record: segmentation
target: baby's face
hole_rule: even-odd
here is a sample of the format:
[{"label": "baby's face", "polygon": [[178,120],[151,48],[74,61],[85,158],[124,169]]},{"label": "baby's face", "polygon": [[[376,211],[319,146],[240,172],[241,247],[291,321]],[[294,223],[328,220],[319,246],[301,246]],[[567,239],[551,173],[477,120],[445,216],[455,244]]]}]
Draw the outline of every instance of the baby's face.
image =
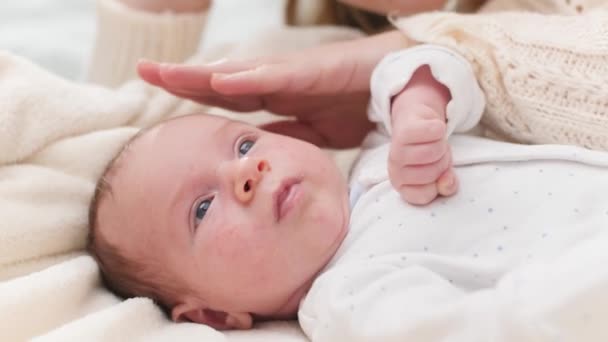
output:
[{"label": "baby's face", "polygon": [[[121,249],[129,251],[174,277],[175,281],[191,291],[182,295],[178,302],[196,302],[216,311],[253,313],[262,316],[292,315],[313,278],[334,254],[345,235],[349,217],[346,183],[331,158],[317,147],[298,140],[265,132],[248,125],[208,115],[193,115],[169,121],[139,137],[127,151],[112,180],[112,194],[100,209],[100,226],[111,227],[103,233]],[[113,219],[115,224],[103,224]]]}]

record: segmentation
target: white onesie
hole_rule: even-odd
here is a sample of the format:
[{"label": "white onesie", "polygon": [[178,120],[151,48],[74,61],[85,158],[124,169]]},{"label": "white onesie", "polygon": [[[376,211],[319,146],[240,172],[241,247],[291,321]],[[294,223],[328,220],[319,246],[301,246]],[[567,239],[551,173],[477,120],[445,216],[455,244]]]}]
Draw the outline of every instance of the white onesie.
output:
[{"label": "white onesie", "polygon": [[574,147],[549,145],[531,146],[510,144],[469,136],[451,136],[450,141],[460,190],[454,197],[436,199],[430,206],[418,207],[404,203],[388,181],[387,162],[390,138],[390,98],[401,90],[418,67],[428,64],[436,79],[450,89],[453,98],[447,109],[449,132],[463,132],[476,125],[483,110],[483,96],[466,61],[449,50],[428,45],[388,55],[378,66],[372,78],[371,119],[379,123],[379,130],[368,137],[365,150],[355,167],[352,178],[352,209],[349,231],[336,255],[315,282],[300,306],[299,319],[303,329],[312,341],[572,341],[608,341],[608,219],[608,154]]}]

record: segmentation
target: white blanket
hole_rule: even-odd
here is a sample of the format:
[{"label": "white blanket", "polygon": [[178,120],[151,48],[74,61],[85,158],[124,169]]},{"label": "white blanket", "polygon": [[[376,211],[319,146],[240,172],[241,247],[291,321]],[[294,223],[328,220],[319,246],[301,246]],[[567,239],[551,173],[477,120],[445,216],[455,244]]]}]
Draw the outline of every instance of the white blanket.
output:
[{"label": "white blanket", "polygon": [[[106,164],[125,141],[139,129],[169,117],[197,112],[206,109],[187,101],[181,101],[140,81],[134,81],[114,90],[68,81],[52,74],[26,60],[6,52],[0,52],[0,218],[0,341],[18,341],[36,337],[40,340],[101,340],[168,339],[216,341],[300,341],[305,340],[297,324],[283,322],[264,324],[249,332],[232,332],[223,334],[201,325],[171,323],[149,299],[138,299],[121,301],[101,286],[97,267],[92,258],[83,252],[87,231],[88,204],[98,177]],[[314,32],[277,32],[265,36],[264,40],[241,46],[232,53],[253,55],[268,52],[277,47],[311,45],[326,40],[354,38],[353,31],[341,29],[322,29]],[[247,120],[256,124],[269,119],[268,113],[246,115]]]}]

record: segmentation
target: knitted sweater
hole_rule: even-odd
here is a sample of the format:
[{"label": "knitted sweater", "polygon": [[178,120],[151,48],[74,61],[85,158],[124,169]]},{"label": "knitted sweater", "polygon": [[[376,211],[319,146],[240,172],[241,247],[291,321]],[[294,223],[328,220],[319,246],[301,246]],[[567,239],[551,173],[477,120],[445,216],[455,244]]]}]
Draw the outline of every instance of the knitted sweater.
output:
[{"label": "knitted sweater", "polygon": [[[415,41],[446,46],[459,52],[473,64],[479,82],[487,97],[487,109],[482,119],[482,135],[523,143],[552,143],[575,144],[594,149],[608,150],[608,88],[605,81],[608,77],[608,41],[606,33],[608,20],[608,13],[601,11],[604,0],[490,0],[484,4],[477,14],[472,15],[443,12],[425,14],[394,20],[396,26],[405,34]],[[182,61],[195,52],[206,15],[151,15],[129,10],[114,0],[98,0],[99,17],[98,38],[90,73],[92,81],[114,86],[133,76],[133,65],[138,58],[143,57],[164,61]],[[460,0],[455,8],[460,9],[470,7],[479,0]]]},{"label": "knitted sweater", "polygon": [[135,77],[135,65],[140,57],[167,62],[182,62],[196,52],[206,19],[206,12],[199,13],[174,15],[170,13],[156,14],[133,10],[115,0],[97,0],[97,35],[87,77],[90,81],[108,86],[117,86]]},{"label": "knitted sweater", "polygon": [[[608,87],[606,83],[608,76],[608,41],[606,33],[608,29],[608,13],[601,8],[608,6],[600,1],[516,0],[499,0],[488,3],[480,10],[481,14],[431,13],[396,20],[396,26],[415,41],[446,46],[459,52],[473,64],[479,83],[486,95],[487,105],[482,121],[486,135],[523,143],[552,143],[575,144],[594,149],[608,150]],[[543,13],[521,13],[509,12],[516,9]]]}]

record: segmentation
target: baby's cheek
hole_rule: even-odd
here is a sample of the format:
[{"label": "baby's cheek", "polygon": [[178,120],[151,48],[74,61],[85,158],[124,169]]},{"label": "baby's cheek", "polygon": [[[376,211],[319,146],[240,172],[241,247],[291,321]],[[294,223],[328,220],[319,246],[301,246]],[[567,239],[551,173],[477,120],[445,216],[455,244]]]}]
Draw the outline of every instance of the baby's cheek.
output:
[{"label": "baby's cheek", "polygon": [[215,251],[216,257],[223,261],[232,267],[243,268],[257,267],[264,263],[266,254],[274,249],[264,245],[262,238],[262,232],[264,228],[249,224],[236,224],[228,226],[226,224],[214,237],[211,242]]},{"label": "baby's cheek", "polygon": [[313,202],[310,212],[310,221],[313,223],[307,228],[310,232],[307,237],[311,239],[310,243],[315,244],[315,239],[317,239],[316,245],[320,241],[332,242],[345,228],[348,224],[349,215],[348,208],[345,203],[346,197],[341,197],[329,192],[320,194]]}]

